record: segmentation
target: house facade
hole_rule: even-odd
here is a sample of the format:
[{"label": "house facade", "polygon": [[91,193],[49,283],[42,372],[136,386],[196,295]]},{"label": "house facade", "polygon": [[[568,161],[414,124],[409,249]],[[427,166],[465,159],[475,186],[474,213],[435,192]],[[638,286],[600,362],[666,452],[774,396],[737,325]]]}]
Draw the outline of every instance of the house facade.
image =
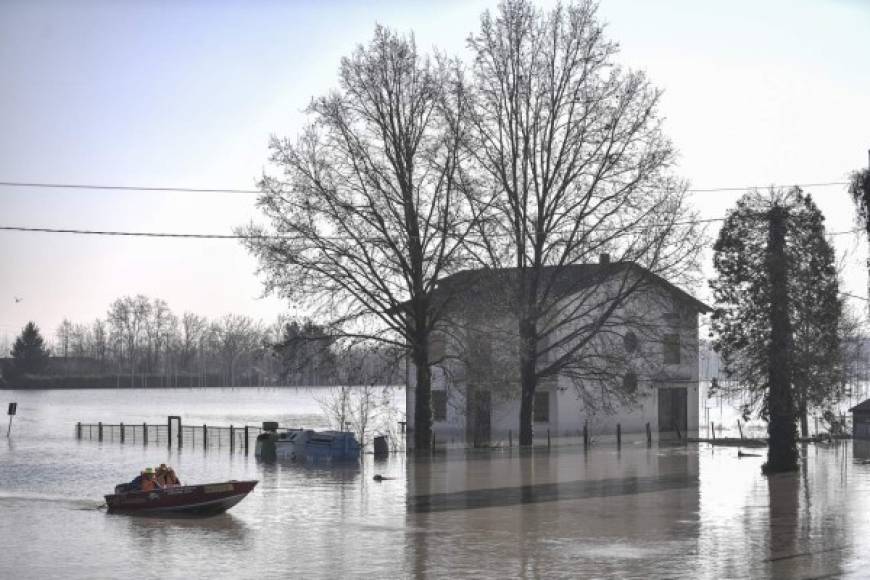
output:
[{"label": "house facade", "polygon": [[[646,433],[647,425],[656,437],[671,438],[699,431],[699,315],[710,308],[663,279],[634,264],[612,263],[604,256],[599,264],[584,264],[546,270],[536,286],[543,289],[540,304],[544,305],[536,350],[538,383],[534,401],[534,429],[536,440],[579,437],[585,428],[592,437],[615,436],[618,425],[623,434]],[[516,302],[511,290],[518,286],[516,269],[464,271],[442,280],[438,287],[443,314],[430,340],[434,437],[439,443],[471,446],[506,445],[519,434],[520,392]],[[409,366],[407,373],[406,407],[409,429],[413,430],[416,390],[414,369]]]}]

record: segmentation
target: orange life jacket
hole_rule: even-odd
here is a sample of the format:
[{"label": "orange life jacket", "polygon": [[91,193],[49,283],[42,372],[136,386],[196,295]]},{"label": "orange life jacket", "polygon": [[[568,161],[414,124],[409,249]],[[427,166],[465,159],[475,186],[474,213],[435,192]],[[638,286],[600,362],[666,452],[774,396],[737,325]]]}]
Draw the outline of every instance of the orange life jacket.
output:
[{"label": "orange life jacket", "polygon": [[152,476],[151,478],[143,478],[142,483],[142,491],[152,491],[159,488],[158,487],[157,483]]}]

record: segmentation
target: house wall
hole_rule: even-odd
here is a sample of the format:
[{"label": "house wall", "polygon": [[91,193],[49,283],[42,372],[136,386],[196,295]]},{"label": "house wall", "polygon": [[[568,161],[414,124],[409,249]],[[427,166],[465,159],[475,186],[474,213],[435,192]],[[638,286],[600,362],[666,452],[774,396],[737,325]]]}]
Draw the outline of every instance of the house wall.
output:
[{"label": "house wall", "polygon": [[[548,429],[552,437],[571,437],[581,435],[585,423],[591,436],[615,436],[617,423],[625,435],[645,433],[647,422],[655,435],[659,433],[659,400],[663,389],[686,388],[687,432],[697,432],[699,428],[699,352],[698,313],[693,306],[677,300],[669,293],[658,293],[633,296],[620,315],[641,317],[647,328],[640,335],[636,359],[631,364],[638,377],[636,400],[630,403],[616,403],[608,410],[590,410],[584,405],[572,380],[563,376],[543,381],[538,389],[549,392],[549,421],[534,424],[536,438],[546,438]],[[464,348],[461,338],[462,332],[453,328],[444,341],[448,361],[443,366],[432,368],[433,390],[447,390],[447,417],[434,423],[436,440],[443,443],[460,443],[466,441],[466,394],[468,381],[463,364],[452,359]],[[514,440],[519,436],[519,378],[503,365],[495,365],[501,374],[497,385],[486,385],[493,388],[490,442],[506,443],[511,432]],[[680,364],[664,364],[664,344],[662,337],[666,334],[678,334],[680,338]],[[413,428],[415,396],[415,377],[412,366],[408,364],[407,415],[409,427]],[[488,319],[487,324],[508,335],[514,332],[516,321],[513,317],[500,316]],[[515,353],[510,352],[506,358],[515,360]]]}]

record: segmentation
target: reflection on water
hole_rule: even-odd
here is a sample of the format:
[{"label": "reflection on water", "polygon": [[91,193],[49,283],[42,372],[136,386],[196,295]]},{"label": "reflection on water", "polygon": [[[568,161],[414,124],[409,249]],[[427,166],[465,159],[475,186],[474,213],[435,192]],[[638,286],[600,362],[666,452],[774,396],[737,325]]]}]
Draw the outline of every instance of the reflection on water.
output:
[{"label": "reflection on water", "polygon": [[[429,458],[394,456],[344,464],[268,462],[238,453],[74,441],[71,424],[91,412],[89,396],[108,397],[110,393],[52,393],[18,395],[25,430],[0,448],[0,578],[124,578],[160,569],[160,578],[208,578],[480,577],[797,578],[866,576],[870,551],[870,451],[859,441],[802,447],[802,471],[765,478],[759,470],[766,457],[740,457],[737,449],[701,445],[648,448],[644,445],[543,450],[450,450]],[[96,508],[116,482],[127,480],[145,465],[172,463],[187,483],[254,478],[261,482],[250,496],[225,515],[209,519],[137,518],[107,514]],[[195,399],[188,393],[161,392],[154,401],[140,393],[111,393],[119,409],[136,409],[137,416],[155,420]],[[247,392],[256,399],[240,405],[238,390],[209,392],[208,412],[240,423],[233,410],[250,417],[264,400],[278,406],[283,396],[279,390]],[[270,411],[293,421],[293,407],[307,417],[311,411],[295,394],[286,398],[293,404]],[[96,406],[107,410],[112,401],[102,400]],[[374,482],[375,473],[394,478]]]}]

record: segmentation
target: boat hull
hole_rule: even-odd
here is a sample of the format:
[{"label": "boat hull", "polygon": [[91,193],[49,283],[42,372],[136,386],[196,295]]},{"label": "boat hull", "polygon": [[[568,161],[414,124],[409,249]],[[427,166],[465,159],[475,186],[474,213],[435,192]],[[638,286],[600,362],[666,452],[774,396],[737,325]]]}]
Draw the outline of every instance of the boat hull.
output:
[{"label": "boat hull", "polygon": [[106,495],[107,513],[150,516],[203,517],[217,515],[226,511],[244,499],[256,485],[258,481],[230,481],[225,482],[186,486],[179,486],[150,491],[136,491]]}]

